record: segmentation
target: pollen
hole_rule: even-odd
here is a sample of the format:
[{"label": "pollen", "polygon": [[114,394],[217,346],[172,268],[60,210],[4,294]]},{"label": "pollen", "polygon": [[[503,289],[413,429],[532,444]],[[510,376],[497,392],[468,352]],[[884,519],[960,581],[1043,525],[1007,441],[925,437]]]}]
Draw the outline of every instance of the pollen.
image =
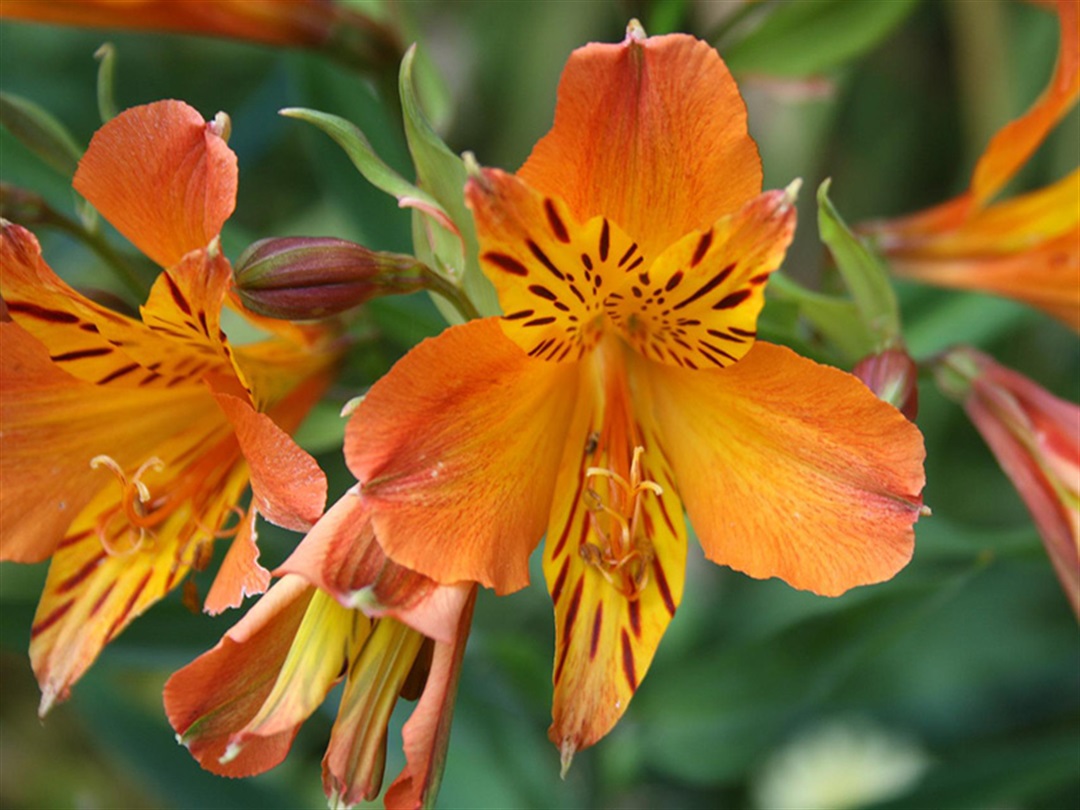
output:
[{"label": "pollen", "polygon": [[634,451],[628,479],[613,470],[601,467],[586,468],[586,480],[606,479],[608,495],[606,500],[597,489],[590,487],[582,494],[590,516],[592,534],[598,542],[583,542],[579,553],[584,560],[597,568],[607,581],[619,590],[629,599],[637,599],[648,584],[648,570],[653,558],[653,550],[644,530],[643,511],[643,499],[648,492],[659,498],[664,492],[660,485],[644,476],[642,464],[643,447],[637,446]]}]

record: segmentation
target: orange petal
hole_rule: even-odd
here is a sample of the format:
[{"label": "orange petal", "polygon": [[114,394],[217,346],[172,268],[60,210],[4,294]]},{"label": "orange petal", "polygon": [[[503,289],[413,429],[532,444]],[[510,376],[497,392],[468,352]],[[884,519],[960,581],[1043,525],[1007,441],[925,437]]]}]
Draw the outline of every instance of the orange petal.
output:
[{"label": "orange petal", "polygon": [[327,511],[292,554],[275,573],[297,573],[331,594],[345,606],[360,609],[370,617],[390,616],[428,636],[440,640],[450,640],[456,625],[456,617],[450,616],[445,596],[437,592],[456,589],[448,587],[438,588],[432,580],[390,561],[376,541],[369,509],[354,492],[349,492]]},{"label": "orange petal", "polygon": [[345,608],[323,591],[316,590],[307,606],[303,619],[296,629],[291,647],[282,661],[273,685],[256,712],[243,727],[233,732],[224,756],[226,762],[241,753],[250,741],[274,737],[297,726],[321,705],[330,690],[340,678],[346,665],[365,644],[372,630],[372,623],[359,612]]},{"label": "orange petal", "polygon": [[721,218],[706,231],[687,234],[639,272],[628,277],[604,300],[605,310],[626,341],[640,353],[653,360],[692,369],[730,366],[749,351],[756,333],[757,318],[764,303],[764,288],[769,276],[779,265],[794,234],[796,214],[792,197],[785,191],[772,191],[755,197],[736,213]]},{"label": "orange petal", "polygon": [[417,346],[371,389],[355,412],[347,428],[345,447],[347,463],[360,482],[361,499],[372,509],[375,534],[388,556],[398,563],[444,584],[474,580],[505,594],[528,583],[528,557],[545,530],[562,443],[577,391],[577,364],[548,363],[530,358],[504,335],[497,319],[491,318],[459,325]]},{"label": "orange petal", "polygon": [[645,388],[635,387],[626,377],[624,357],[633,352],[614,338],[608,339],[596,357],[588,358],[597,381],[594,393],[580,398],[561,467],[543,561],[545,576],[555,607],[556,639],[553,722],[548,734],[561,751],[565,770],[574,752],[589,746],[605,736],[624,713],[650,665],[657,646],[681,599],[686,561],[686,528],[669,465],[657,434],[653,405]]},{"label": "orange petal", "polygon": [[[154,333],[173,344],[173,351],[181,346],[206,358],[224,359],[228,356],[227,340],[220,323],[222,309],[232,278],[231,266],[219,252],[200,249],[188,252],[173,266],[161,273],[152,288],[145,304],[140,308],[143,323]],[[130,350],[138,357],[138,348]]]},{"label": "orange petal", "polygon": [[505,315],[502,323],[505,334],[531,356],[549,360],[578,360],[595,346],[602,332],[602,299],[645,261],[636,244],[604,217],[596,217],[581,225],[570,213],[558,197],[543,197],[517,178],[497,170],[485,170],[479,179],[471,179],[466,188],[466,198],[474,213],[481,245],[480,264],[495,286]]},{"label": "orange petal", "polygon": [[221,762],[233,734],[248,724],[265,702],[290,651],[315,590],[300,577],[286,577],[271,588],[221,640],[214,648],[174,674],[164,686],[164,702],[169,721],[194,758],[207,770],[227,776],[248,776],[270,769],[284,760],[303,718],[297,718],[295,725],[274,735],[250,739],[228,763]]},{"label": "orange petal", "polygon": [[898,257],[889,262],[898,275],[940,286],[988,292],[1021,301],[1042,310],[1080,333],[1080,228],[1072,232],[1041,244],[1027,251],[1012,254],[930,259]]},{"label": "orange petal", "polygon": [[687,512],[709,558],[758,578],[780,577],[794,587],[834,596],[852,587],[888,579],[907,563],[913,551],[913,524],[920,513],[924,452],[920,432],[894,408],[880,401],[855,377],[800,357],[788,349],[758,342],[745,358],[725,370],[693,372],[640,360],[637,371],[651,388],[664,441]]},{"label": "orange petal", "polygon": [[260,514],[275,524],[297,531],[304,531],[314,525],[323,511],[327,492],[327,478],[313,458],[299,447],[269,416],[255,412],[249,403],[233,395],[215,392],[215,398],[234,428],[240,447],[249,466],[254,502]]},{"label": "orange petal", "polygon": [[[121,500],[118,486],[105,470],[91,468],[90,461],[101,454],[111,457],[122,469],[133,470],[155,456],[174,468],[180,459],[213,447],[222,440],[228,425],[203,385],[125,387],[119,379],[95,386],[64,373],[51,361],[47,349],[15,323],[1,323],[0,332],[4,350],[0,355],[0,426],[0,519],[3,523],[1,558],[25,562],[45,560],[95,493],[107,488],[115,505]],[[141,372],[130,375],[139,381]]]},{"label": "orange petal", "polygon": [[263,593],[270,585],[270,573],[258,563],[259,555],[255,525],[257,510],[251,509],[242,519],[238,530],[207,594],[203,608],[208,614],[216,615],[229,608],[239,607],[245,597]]},{"label": "orange petal", "polygon": [[1060,26],[1060,41],[1057,64],[1051,82],[1031,108],[1022,116],[1003,127],[993,138],[976,166],[970,190],[979,206],[985,204],[1006,184],[1027,161],[1050,132],[1072,107],[1080,94],[1080,5],[1074,0],[1057,0]]},{"label": "orange petal", "polygon": [[43,693],[40,710],[43,716],[55,702],[66,700],[71,687],[91,665],[105,645],[121,632],[131,621],[164,596],[183,579],[195,561],[197,549],[190,544],[189,516],[179,511],[158,530],[152,539],[139,537],[138,531],[117,522],[103,522],[103,517],[115,511],[116,496],[110,489],[102,489],[72,525],[70,532],[56,550],[31,630],[30,658]]},{"label": "orange petal", "polygon": [[916,235],[906,234],[889,246],[891,265],[897,274],[942,286],[985,291],[1020,300],[1045,310],[1080,332],[1080,173],[1079,169],[1051,186],[976,211],[966,220],[944,231]]},{"label": "orange petal", "polygon": [[[93,496],[94,482],[100,482],[99,474],[91,469],[88,461],[100,452],[90,447],[78,448],[75,440],[85,435],[74,429],[69,435],[63,428],[76,420],[92,387],[60,371],[50,360],[45,348],[15,323],[0,323],[0,386],[4,392],[0,400],[0,522],[0,559],[34,563],[50,556],[72,520]],[[43,480],[41,474],[48,471],[32,466],[47,458],[57,473]],[[93,430],[97,425],[91,419],[80,426]]]},{"label": "orange petal", "polygon": [[245,0],[239,3],[213,1],[178,3],[173,0],[56,0],[6,0],[0,10],[0,16],[60,24],[114,28],[153,29],[234,37],[278,45],[319,45],[329,35],[331,25],[339,18],[339,11],[333,4],[318,0]]},{"label": "orange petal", "polygon": [[174,266],[188,251],[209,246],[234,209],[237,186],[236,156],[197,111],[183,102],[168,100],[128,109],[104,125],[93,138],[73,180],[74,188],[139,249],[164,268]]},{"label": "orange petal", "polygon": [[432,805],[439,786],[448,743],[459,676],[472,618],[476,592],[474,586],[464,590],[456,608],[457,625],[451,642],[435,646],[430,672],[421,698],[402,730],[403,746],[407,765],[384,795],[384,803],[388,810],[411,810]]},{"label": "orange petal", "polygon": [[232,275],[225,258],[202,251],[189,255],[178,266],[158,277],[143,311],[147,324],[128,318],[92,302],[63,282],[42,260],[39,243],[29,231],[9,223],[3,225],[0,235],[0,288],[12,318],[49,348],[51,359],[67,373],[93,383],[120,387],[169,389],[198,383],[202,375],[212,372],[233,373],[218,325],[219,310]]},{"label": "orange petal", "polygon": [[703,231],[724,214],[735,211],[761,190],[760,161],[756,146],[747,133],[745,107],[733,79],[715,50],[705,43],[683,34],[641,39],[631,36],[619,44],[590,44],[572,53],[560,82],[553,129],[539,141],[518,175],[541,194],[561,197],[579,222],[603,215],[637,241],[645,255],[655,256],[690,231]]}]

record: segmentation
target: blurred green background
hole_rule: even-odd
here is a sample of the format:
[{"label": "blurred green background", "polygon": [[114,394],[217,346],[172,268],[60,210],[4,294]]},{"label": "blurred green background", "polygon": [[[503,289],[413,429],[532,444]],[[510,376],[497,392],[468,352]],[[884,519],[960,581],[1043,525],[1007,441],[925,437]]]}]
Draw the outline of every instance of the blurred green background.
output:
[{"label": "blurred green background", "polygon": [[[925,380],[918,420],[928,446],[926,501],[935,514],[919,523],[915,560],[891,582],[828,600],[712,566],[693,548],[684,601],[629,712],[606,741],[577,755],[565,782],[558,779],[558,753],[545,737],[550,718],[552,629],[550,604],[537,564],[530,589],[499,601],[482,593],[466,659],[439,807],[740,808],[784,806],[785,786],[809,806],[819,790],[825,807],[1052,809],[1080,807],[1080,641],[1077,626],[1022,502],[965,416]],[[784,269],[809,284],[829,284],[828,266],[816,233],[812,188],[832,176],[831,197],[848,222],[914,211],[960,192],[992,132],[1029,105],[1049,80],[1057,48],[1057,19],[1042,7],[1014,1],[805,0],[798,25],[769,24],[789,3],[698,2],[498,2],[360,3],[410,32],[440,80],[427,87],[432,113],[452,150],[472,150],[483,164],[515,169],[550,125],[559,73],[571,49],[592,40],[618,41],[633,15],[653,34],[677,29],[711,39],[728,61],[746,97],[769,188],[804,178],[800,230]],[[51,110],[84,145],[98,125],[93,52],[106,40],[118,49],[117,101],[121,108],[169,97],[187,100],[205,115],[228,111],[242,178],[237,209],[223,240],[231,259],[256,238],[293,234],[341,236],[381,249],[409,251],[409,218],[391,198],[368,186],[324,134],[275,114],[282,106],[308,106],[354,120],[386,161],[411,177],[396,105],[378,97],[375,83],[312,54],[198,37],[56,28],[0,22],[0,88]],[[237,618],[193,616],[175,594],[133,623],[43,724],[36,717],[38,694],[26,656],[30,624],[45,567],[0,566],[0,806],[7,808],[323,808],[319,765],[336,709],[335,695],[303,728],[286,763],[261,778],[232,782],[203,773],[173,738],[159,703],[167,675],[210,647]],[[1000,299],[898,283],[909,347],[921,359],[959,341],[974,344],[1073,403],[1080,399],[1080,347],[1073,333],[1032,310]],[[353,483],[340,458],[340,405],[369,385],[414,343],[444,326],[429,300],[416,296],[371,303],[356,321],[358,342],[340,382],[300,435],[330,476],[332,500]],[[42,194],[55,208],[71,215],[74,199],[68,183],[0,129],[0,178]],[[1080,120],[1074,109],[1014,184],[1017,189],[1039,186],[1074,169],[1080,152]],[[69,282],[128,294],[84,247],[62,235],[42,231],[46,259]],[[843,804],[844,789],[880,778],[903,786],[892,799]],[[298,536],[266,526],[262,532],[263,561],[271,567],[285,558]],[[386,785],[401,768],[399,727],[411,705],[403,705],[391,729]]]}]

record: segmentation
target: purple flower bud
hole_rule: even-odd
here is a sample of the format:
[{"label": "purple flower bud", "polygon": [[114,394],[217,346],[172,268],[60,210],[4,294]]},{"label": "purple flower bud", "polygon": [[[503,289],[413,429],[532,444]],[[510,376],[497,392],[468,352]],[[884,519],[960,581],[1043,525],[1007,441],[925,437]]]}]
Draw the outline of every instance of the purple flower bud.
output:
[{"label": "purple flower bud", "polygon": [[293,320],[311,320],[335,315],[381,295],[411,293],[424,288],[430,271],[412,256],[372,251],[360,245],[340,239],[321,237],[288,237],[261,240],[252,244],[239,258],[234,268],[234,284],[241,300],[253,312],[275,318]]}]

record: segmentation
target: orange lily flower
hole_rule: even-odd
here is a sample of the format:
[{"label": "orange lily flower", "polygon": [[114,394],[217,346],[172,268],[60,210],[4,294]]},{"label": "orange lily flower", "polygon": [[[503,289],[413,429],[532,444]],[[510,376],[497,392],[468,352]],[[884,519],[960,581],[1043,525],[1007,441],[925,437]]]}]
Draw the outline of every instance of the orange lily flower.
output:
[{"label": "orange lily flower", "polygon": [[730,74],[713,48],[684,34],[648,38],[632,23],[625,42],[587,45],[571,55],[560,85],[554,125],[516,176],[493,170],[476,171],[465,192],[478,226],[481,265],[496,287],[505,315],[458,325],[414,348],[362,399],[347,428],[345,452],[379,543],[391,559],[440,583],[477,582],[504,594],[528,584],[528,555],[547,531],[543,567],[556,612],[554,721],[549,733],[568,766],[573,753],[603,738],[627,708],[682,597],[686,549],[685,507],[709,558],[759,578],[780,577],[796,587],[830,595],[893,576],[910,559],[923,482],[921,435],[895,408],[880,401],[855,377],[754,339],[765,282],[779,264],[794,229],[795,210],[788,192],[762,193],[758,151],[746,131],[745,108]]},{"label": "orange lily flower", "polygon": [[992,358],[969,347],[959,347],[945,354],[935,369],[941,388],[962,403],[968,415],[1021,495],[1037,526],[1057,575],[1076,615],[1080,618],[1080,407],[1054,396],[1024,376],[999,364]]},{"label": "orange lily flower", "polygon": [[156,30],[227,37],[279,46],[294,46],[314,48],[333,47],[338,39],[343,50],[351,51],[351,58],[365,64],[379,63],[392,64],[400,58],[401,49],[397,34],[365,15],[357,13],[329,0],[199,0],[195,2],[178,2],[174,0],[6,0],[0,7],[0,17],[55,24],[143,30]]},{"label": "orange lily flower", "polygon": [[205,769],[226,776],[247,776],[273,768],[284,759],[301,724],[321,704],[332,687],[344,677],[345,685],[323,766],[324,788],[332,806],[351,806],[379,795],[383,775],[388,721],[398,697],[421,698],[403,732],[407,766],[385,795],[386,807],[429,807],[437,790],[448,740],[457,682],[475,599],[475,586],[442,586],[386,560],[374,539],[368,511],[354,494],[347,494],[321,519],[279,573],[287,573],[215,647],[169,678],[164,691],[166,711],[181,740]]},{"label": "orange lily flower", "polygon": [[[242,346],[230,344],[222,328],[222,310],[231,282],[231,268],[217,247],[217,236],[236,203],[236,158],[220,136],[220,127],[179,101],[163,101],[125,111],[98,131],[80,164],[73,186],[137,246],[163,268],[137,321],[96,304],[69,287],[45,264],[35,236],[17,225],[2,222],[0,288],[9,319],[0,323],[2,339],[0,423],[0,558],[24,563],[53,559],[31,632],[31,660],[42,689],[41,713],[63,698],[105,645],[133,619],[179,584],[190,569],[207,565],[215,538],[236,535],[205,605],[215,613],[267,588],[270,574],[257,564],[255,514],[296,530],[306,530],[322,512],[327,484],[318,466],[288,437],[326,387],[336,352],[323,330],[304,331],[286,324],[270,338]],[[250,482],[254,499],[246,514],[236,506]]]},{"label": "orange lily flower", "polygon": [[969,190],[957,198],[917,214],[889,221],[867,223],[861,230],[877,238],[877,247],[885,253],[897,275],[947,287],[985,291],[1027,302],[1080,331],[1080,169],[1047,187],[1003,201],[991,202],[1074,105],[1080,93],[1080,4],[1075,0],[1057,0],[1061,34],[1057,65],[1049,86],[1027,112],[998,131],[977,163]]}]

